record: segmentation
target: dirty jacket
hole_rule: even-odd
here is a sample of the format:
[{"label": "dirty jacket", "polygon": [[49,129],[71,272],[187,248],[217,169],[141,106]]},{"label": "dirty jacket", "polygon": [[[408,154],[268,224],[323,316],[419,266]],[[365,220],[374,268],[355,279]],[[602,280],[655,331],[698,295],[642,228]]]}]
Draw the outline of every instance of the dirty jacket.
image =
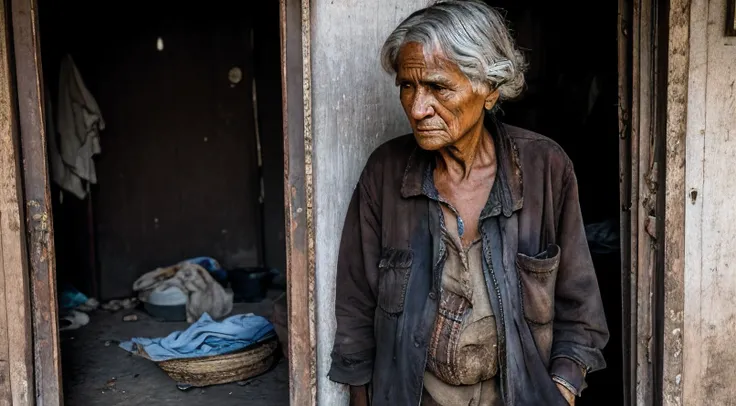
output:
[{"label": "dirty jacket", "polygon": [[[552,379],[555,375],[565,380],[579,393],[585,386],[585,373],[606,367],[601,351],[609,337],[596,277],[585,235],[578,199],[577,182],[570,159],[556,143],[538,134],[500,123],[490,116],[485,125],[494,138],[498,168],[490,197],[481,213],[479,226],[482,238],[483,270],[498,329],[500,388],[505,406],[567,405]],[[371,155],[359,179],[346,215],[338,260],[335,312],[337,327],[329,376],[333,381],[354,386],[369,385],[372,405],[420,405],[428,344],[437,313],[446,249],[441,237],[439,196],[433,183],[434,153],[420,149],[411,134],[384,143]]]}]

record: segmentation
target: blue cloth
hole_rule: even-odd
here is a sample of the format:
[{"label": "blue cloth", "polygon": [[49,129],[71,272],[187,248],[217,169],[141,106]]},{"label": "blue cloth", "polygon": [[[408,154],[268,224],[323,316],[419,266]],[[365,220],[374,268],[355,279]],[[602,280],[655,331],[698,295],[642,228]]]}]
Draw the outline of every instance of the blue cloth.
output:
[{"label": "blue cloth", "polygon": [[60,307],[65,310],[73,309],[81,305],[86,303],[88,301],[88,297],[76,289],[72,285],[65,284],[62,288],[59,295]]},{"label": "blue cloth", "polygon": [[[206,312],[199,320],[183,331],[177,331],[164,338],[134,338],[130,341],[120,343],[120,347],[134,354],[145,356],[156,362],[174,359],[191,358],[220,355],[234,352],[274,336],[274,329],[272,324],[266,319],[260,316],[243,314],[231,316],[220,322],[214,321]],[[144,355],[141,350],[145,351]]]},{"label": "blue cloth", "polygon": [[182,261],[182,262],[187,263],[192,263],[201,266],[207,270],[213,272],[222,269],[218,261],[210,257],[203,256],[201,257],[190,258]]}]

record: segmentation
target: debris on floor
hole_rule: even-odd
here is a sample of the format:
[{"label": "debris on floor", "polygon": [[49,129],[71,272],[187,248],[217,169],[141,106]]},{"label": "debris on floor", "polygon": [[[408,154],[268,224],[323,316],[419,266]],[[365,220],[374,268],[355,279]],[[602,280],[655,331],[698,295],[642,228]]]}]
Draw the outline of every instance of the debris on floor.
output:
[{"label": "debris on floor", "polygon": [[126,322],[133,322],[138,321],[138,315],[134,314],[128,314],[123,317],[123,321]]},{"label": "debris on floor", "polygon": [[112,300],[102,305],[101,308],[106,311],[115,312],[122,310],[128,310],[133,309],[138,306],[139,302],[138,298],[128,298],[121,300],[118,299]]},{"label": "debris on floor", "polygon": [[89,298],[86,302],[78,306],[77,306],[76,310],[82,311],[88,313],[98,309],[100,305],[99,301],[98,301],[94,298]]},{"label": "debris on floor", "polygon": [[64,285],[59,294],[59,331],[75,330],[89,323],[90,317],[86,314],[95,310],[99,307],[99,303],[96,299],[87,297],[86,295],[70,285]]},{"label": "debris on floor", "polygon": [[85,313],[77,310],[71,310],[63,313],[60,318],[59,325],[59,330],[62,331],[71,330],[75,330],[79,328],[88,324],[90,320],[90,316]]},{"label": "debris on floor", "polygon": [[[218,384],[200,388],[192,385],[196,390],[182,391],[176,387],[179,382],[154,362],[120,349],[118,344],[133,337],[166,337],[175,331],[183,331],[192,326],[185,322],[161,322],[137,310],[139,321],[124,323],[122,317],[130,312],[113,312],[98,311],[92,315],[89,325],[72,333],[64,332],[61,340],[64,374],[65,404],[71,406],[106,406],[115,405],[138,406],[195,406],[203,403],[224,404],[244,404],[256,406],[288,406],[288,365],[276,350],[272,355],[280,360],[272,362],[271,368],[253,379],[243,378],[228,384]],[[233,314],[244,314],[253,313],[270,320],[274,299],[282,292],[272,291],[264,302],[235,304]],[[243,365],[242,361],[230,361],[232,365]],[[254,368],[260,365],[256,363],[245,364]],[[114,385],[106,385],[114,376]],[[253,351],[251,347],[241,352]],[[177,363],[185,368],[185,363]],[[270,362],[267,356],[263,361]],[[194,363],[195,359],[185,360]]]}]

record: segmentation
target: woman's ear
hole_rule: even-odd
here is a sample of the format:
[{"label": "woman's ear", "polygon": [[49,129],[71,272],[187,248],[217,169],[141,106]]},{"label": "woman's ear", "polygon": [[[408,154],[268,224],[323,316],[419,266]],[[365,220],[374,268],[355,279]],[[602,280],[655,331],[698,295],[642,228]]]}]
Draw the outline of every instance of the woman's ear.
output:
[{"label": "woman's ear", "polygon": [[499,89],[495,89],[489,93],[484,102],[484,106],[485,110],[490,111],[497,104],[500,94]]}]

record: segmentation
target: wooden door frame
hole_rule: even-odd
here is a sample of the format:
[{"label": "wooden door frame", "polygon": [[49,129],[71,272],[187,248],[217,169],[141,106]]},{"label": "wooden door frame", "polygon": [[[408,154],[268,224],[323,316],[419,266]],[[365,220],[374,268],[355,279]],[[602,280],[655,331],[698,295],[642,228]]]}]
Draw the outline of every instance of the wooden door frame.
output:
[{"label": "wooden door frame", "polygon": [[25,249],[30,289],[23,292],[29,296],[31,306],[33,362],[33,397],[27,404],[54,406],[63,404],[57,304],[55,257],[46,143],[42,69],[38,20],[38,8],[36,0],[11,0],[10,5],[13,42],[13,55],[15,63],[15,83],[17,106],[19,150],[22,161],[22,174],[19,185],[23,192],[20,201],[25,212]]},{"label": "wooden door frame", "polygon": [[685,145],[689,56],[690,0],[619,0],[619,77],[621,190],[622,280],[624,301],[623,313],[624,371],[625,405],[683,405],[682,389],[684,282]]},{"label": "wooden door frame", "polygon": [[[11,378],[6,386],[0,385],[0,402],[12,391],[13,405],[34,405],[54,406],[63,404],[56,292],[53,229],[47,162],[43,87],[37,0],[0,0],[0,22],[2,26],[0,43],[0,96],[7,100],[22,102],[0,104],[0,145],[15,144],[0,156],[0,174],[7,174],[10,183],[0,183],[0,198],[3,270],[5,287],[0,293],[0,316],[7,314],[7,322],[0,317],[0,329],[8,325],[7,336],[14,339],[8,365],[0,363],[0,373]],[[312,211],[311,124],[309,0],[280,0],[284,158],[288,304],[290,400],[291,405],[316,406],[316,346],[314,289],[315,271],[313,215]],[[0,360],[7,339],[0,331]],[[23,227],[12,226],[24,218]],[[16,65],[11,65],[10,48]]]},{"label": "wooden door frame", "polygon": [[655,313],[657,245],[656,231],[657,169],[656,149],[657,93],[656,80],[659,66],[654,44],[657,21],[653,8],[657,0],[619,0],[619,98],[621,193],[622,210],[621,214],[622,290],[623,307],[622,311],[623,337],[624,405],[651,405],[654,399],[655,366],[651,359],[656,347],[654,317]]},{"label": "wooden door frame", "polygon": [[[658,400],[670,404],[680,395],[684,263],[684,140],[686,123],[682,119],[687,104],[689,0],[619,0],[619,71],[620,113],[622,271],[623,295],[632,300],[623,302],[625,404],[651,404]],[[0,386],[0,401],[12,395],[13,405],[63,405],[56,301],[53,235],[45,143],[41,56],[39,50],[38,8],[35,0],[10,0],[10,20],[7,14],[8,2],[0,0],[0,22],[4,28],[12,25],[14,67],[9,56],[10,34],[6,28],[0,35],[0,97],[12,102],[0,104],[0,145],[8,146],[0,157],[0,173],[7,174],[12,182],[0,183],[0,224],[4,299],[0,292],[0,331],[4,321],[8,333],[0,336],[0,359],[4,353],[4,340],[13,339],[7,366],[0,361],[0,374],[9,369],[10,382]],[[290,404],[316,406],[315,257],[312,187],[310,0],[280,0],[285,196],[288,300]]]},{"label": "wooden door frame", "polygon": [[286,223],[287,279],[290,405],[316,406],[317,402],[317,352],[315,297],[315,250],[313,204],[311,106],[310,0],[280,0],[283,123],[285,180],[284,195]]},{"label": "wooden door frame", "polygon": [[690,63],[691,40],[690,35],[691,11],[691,0],[669,0],[667,36],[667,51],[663,52],[666,56],[668,68],[664,96],[666,104],[662,129],[663,139],[662,161],[666,170],[660,174],[665,191],[661,204],[665,220],[658,230],[663,237],[662,282],[663,287],[661,316],[663,320],[662,335],[662,376],[661,383],[662,405],[680,405],[687,404],[688,400],[684,398],[682,376],[683,376],[685,320],[685,206],[687,199],[685,164],[686,140],[688,125],[687,117],[691,68]]},{"label": "wooden door frame", "polygon": [[0,379],[0,404],[22,406],[33,405],[35,400],[32,337],[32,319],[30,301],[30,286],[25,237],[26,233],[25,216],[21,183],[22,171],[18,130],[17,110],[11,53],[10,12],[9,1],[0,0],[0,374],[4,379]]}]

